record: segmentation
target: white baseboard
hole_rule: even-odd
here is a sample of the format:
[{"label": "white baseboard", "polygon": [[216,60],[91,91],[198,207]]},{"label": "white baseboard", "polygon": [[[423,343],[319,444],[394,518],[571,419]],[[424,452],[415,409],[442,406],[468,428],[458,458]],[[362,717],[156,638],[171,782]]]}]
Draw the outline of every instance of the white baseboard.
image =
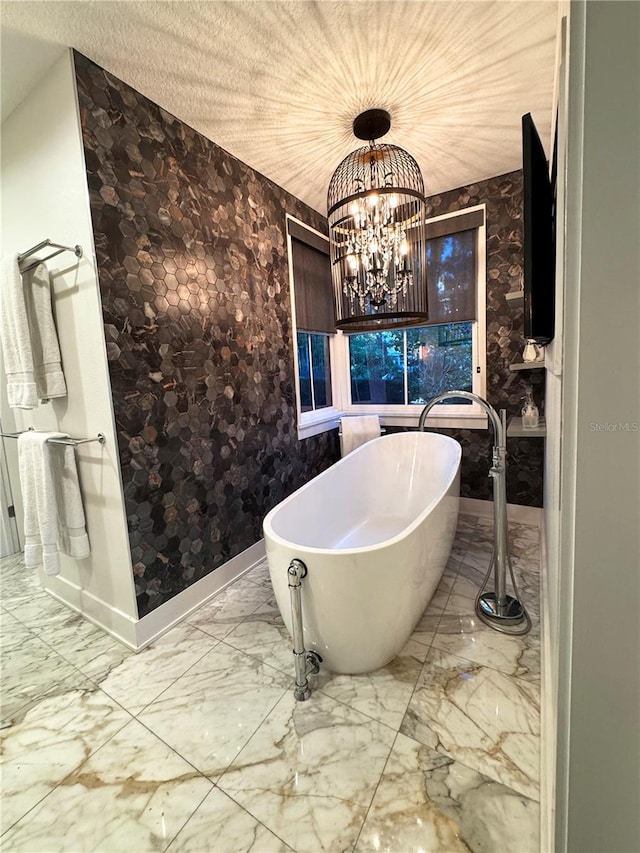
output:
[{"label": "white baseboard", "polygon": [[54,597],[132,649],[136,649],[135,630],[137,620],[120,610],[98,598],[60,575],[54,576],[48,576],[40,571],[40,576],[43,582],[43,588]]},{"label": "white baseboard", "polygon": [[264,540],[260,540],[142,618],[136,620],[60,576],[43,576],[44,588],[53,596],[133,650],[139,651],[176,625],[253,567],[265,557]]},{"label": "white baseboard", "polygon": [[[542,508],[510,504],[507,504],[507,513],[509,521],[539,526],[541,524],[543,512]],[[493,517],[493,502],[489,501],[462,497],[460,500],[460,513],[475,515],[481,517]]]}]

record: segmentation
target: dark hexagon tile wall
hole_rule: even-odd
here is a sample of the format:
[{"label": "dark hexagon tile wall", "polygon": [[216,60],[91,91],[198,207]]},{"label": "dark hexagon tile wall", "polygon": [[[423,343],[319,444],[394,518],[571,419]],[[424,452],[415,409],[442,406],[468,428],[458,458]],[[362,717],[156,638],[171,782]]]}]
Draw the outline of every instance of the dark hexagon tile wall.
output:
[{"label": "dark hexagon tile wall", "polygon": [[138,608],[140,618],[257,541],[265,512],[295,489],[339,458],[337,430],[301,442],[297,441],[285,223],[287,211],[326,234],[326,219],[81,55],[74,56],[109,365]]},{"label": "dark hexagon tile wall", "polygon": [[[543,415],[544,409],[544,370],[510,371],[509,365],[520,359],[524,346],[522,305],[506,299],[506,294],[521,287],[523,254],[522,190],[522,171],[509,173],[428,198],[428,216],[433,217],[482,203],[486,204],[487,230],[487,399],[497,410],[505,407],[508,417],[519,414],[523,404],[524,383],[529,382],[533,387],[534,398]],[[507,496],[510,503],[542,507],[544,439],[509,438],[507,442]],[[460,493],[465,497],[492,500],[492,483],[487,476],[491,458],[491,431],[467,430],[441,430],[462,442],[463,462]]]}]

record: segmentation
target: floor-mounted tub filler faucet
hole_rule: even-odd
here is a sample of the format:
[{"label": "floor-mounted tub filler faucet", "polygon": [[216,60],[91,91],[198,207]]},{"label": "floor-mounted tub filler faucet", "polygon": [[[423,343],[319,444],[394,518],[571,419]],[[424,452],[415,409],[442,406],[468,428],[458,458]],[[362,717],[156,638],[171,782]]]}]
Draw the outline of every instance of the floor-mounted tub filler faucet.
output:
[{"label": "floor-mounted tub filler faucet", "polygon": [[299,701],[305,701],[310,697],[311,691],[308,680],[309,674],[318,674],[322,660],[321,656],[313,651],[306,651],[304,647],[301,594],[301,582],[307,574],[307,568],[304,562],[294,557],[288,568],[288,585],[290,593],[292,616],[293,652],[295,664],[295,677],[294,698]]},{"label": "floor-mounted tub filler faucet", "polygon": [[[475,601],[476,615],[488,626],[501,632],[516,635],[526,634],[531,628],[531,620],[525,608],[518,599],[507,594],[506,587],[507,565],[516,597],[518,593],[508,549],[506,491],[506,412],[502,408],[500,416],[488,402],[475,394],[465,391],[447,391],[430,400],[420,414],[418,431],[424,431],[426,419],[432,407],[446,400],[461,398],[476,402],[488,415],[492,423],[494,439],[492,465],[488,474],[493,480],[494,545],[491,561]],[[484,593],[492,568],[494,569],[494,591]],[[523,628],[516,628],[524,622]]]}]

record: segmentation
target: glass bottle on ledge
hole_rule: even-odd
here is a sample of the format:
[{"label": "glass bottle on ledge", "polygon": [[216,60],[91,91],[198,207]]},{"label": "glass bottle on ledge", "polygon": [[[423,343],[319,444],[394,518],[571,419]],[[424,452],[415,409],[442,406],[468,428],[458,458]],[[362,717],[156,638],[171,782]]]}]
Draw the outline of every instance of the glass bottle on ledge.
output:
[{"label": "glass bottle on ledge", "polygon": [[539,411],[533,399],[532,388],[531,386],[526,386],[525,397],[525,402],[521,412],[522,416],[522,425],[523,429],[534,429],[538,427],[539,423]]}]

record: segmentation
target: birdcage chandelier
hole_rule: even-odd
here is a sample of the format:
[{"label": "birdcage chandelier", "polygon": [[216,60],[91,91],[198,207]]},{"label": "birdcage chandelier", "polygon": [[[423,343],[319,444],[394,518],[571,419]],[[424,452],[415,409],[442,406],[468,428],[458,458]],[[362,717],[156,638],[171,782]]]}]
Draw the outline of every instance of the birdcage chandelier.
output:
[{"label": "birdcage chandelier", "polygon": [[376,143],[390,128],[390,114],[377,108],[361,114],[353,122],[355,137],[368,140],[368,145],[355,150],[342,161],[333,174],[328,191],[328,214],[333,282],[336,307],[336,327],[347,331],[377,330],[424,324],[428,318],[426,278],[425,203],[423,178],[416,160],[399,146]]}]

